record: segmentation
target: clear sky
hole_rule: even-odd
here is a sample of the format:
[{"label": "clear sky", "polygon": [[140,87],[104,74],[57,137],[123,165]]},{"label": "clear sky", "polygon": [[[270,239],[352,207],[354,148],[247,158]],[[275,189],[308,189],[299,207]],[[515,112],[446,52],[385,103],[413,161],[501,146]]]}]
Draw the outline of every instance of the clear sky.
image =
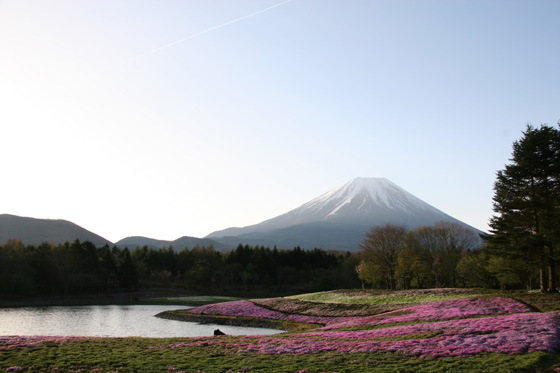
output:
[{"label": "clear sky", "polygon": [[200,237],[223,228],[255,224],[288,211],[355,177],[385,177],[443,212],[484,231],[491,216],[494,176],[509,161],[513,141],[520,138],[527,123],[556,125],[560,118],[560,0],[145,0],[0,0],[0,119],[2,179],[0,183],[0,212],[32,217],[70,220],[112,241],[135,235],[172,240],[184,235]]}]

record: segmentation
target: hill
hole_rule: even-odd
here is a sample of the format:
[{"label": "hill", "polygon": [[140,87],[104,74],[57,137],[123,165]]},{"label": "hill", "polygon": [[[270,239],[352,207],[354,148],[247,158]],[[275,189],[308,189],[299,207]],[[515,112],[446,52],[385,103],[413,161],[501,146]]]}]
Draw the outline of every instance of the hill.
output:
[{"label": "hill", "polygon": [[154,239],[141,236],[130,236],[132,237],[127,237],[116,242],[115,245],[121,248],[127,247],[130,249],[146,246],[149,248],[160,249],[166,247],[171,247],[176,251],[180,251],[187,247],[191,249],[197,245],[207,247],[212,245],[218,250],[224,246],[220,243],[207,238],[200,238],[184,236],[172,241]]},{"label": "hill", "polygon": [[16,239],[20,240],[26,245],[35,244],[39,244],[43,242],[52,242],[56,244],[60,244],[66,241],[72,242],[77,239],[81,241],[89,241],[99,247],[103,246],[106,244],[113,245],[110,241],[67,220],[39,219],[27,217],[23,217],[7,214],[0,214],[0,243],[6,242],[9,239]]}]

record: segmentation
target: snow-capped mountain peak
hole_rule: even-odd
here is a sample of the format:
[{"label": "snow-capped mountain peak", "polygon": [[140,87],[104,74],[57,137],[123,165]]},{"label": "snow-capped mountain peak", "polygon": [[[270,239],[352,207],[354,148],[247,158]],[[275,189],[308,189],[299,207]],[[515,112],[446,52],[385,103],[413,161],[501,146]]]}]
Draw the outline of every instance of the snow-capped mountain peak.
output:
[{"label": "snow-capped mountain peak", "polygon": [[362,215],[360,211],[367,213],[375,210],[386,211],[399,211],[408,215],[413,215],[416,210],[422,210],[429,209],[432,207],[385,178],[356,178],[320,196],[301,206],[293,211],[313,211],[318,220],[332,219],[339,215],[348,215],[349,213]]},{"label": "snow-capped mountain peak", "polygon": [[402,224],[411,229],[421,226],[430,225],[442,221],[449,221],[466,225],[416,197],[385,178],[356,178],[327,192],[290,211],[257,224],[241,228],[231,228],[211,233],[207,238],[223,239],[235,245],[240,242],[261,244],[284,247],[299,245],[310,248],[314,247],[348,249],[356,249],[358,243],[369,228],[387,223]]}]

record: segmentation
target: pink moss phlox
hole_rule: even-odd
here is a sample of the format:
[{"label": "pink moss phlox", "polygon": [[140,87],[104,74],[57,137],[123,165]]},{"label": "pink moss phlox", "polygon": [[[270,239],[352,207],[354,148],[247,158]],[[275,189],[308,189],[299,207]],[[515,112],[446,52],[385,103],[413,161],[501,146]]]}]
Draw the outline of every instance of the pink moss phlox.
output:
[{"label": "pink moss phlox", "polygon": [[217,315],[228,316],[251,317],[287,321],[317,324],[326,324],[334,320],[348,319],[346,318],[320,317],[303,315],[289,314],[271,310],[258,306],[251,302],[246,300],[241,300],[239,301],[235,301],[212,304],[198,307],[188,310],[189,313],[205,315]]},{"label": "pink moss phlox", "polygon": [[464,298],[433,302],[406,308],[374,316],[352,318],[340,321],[333,320],[326,325],[322,330],[328,330],[361,326],[362,325],[373,325],[393,323],[424,321],[441,320],[479,316],[509,314],[530,312],[530,309],[524,304],[513,299],[500,297],[490,298],[478,298]]},{"label": "pink moss phlox", "polygon": [[194,308],[187,311],[192,314],[250,317],[326,325],[325,330],[353,327],[364,325],[371,325],[391,323],[440,320],[478,316],[531,312],[527,306],[513,299],[498,297],[488,299],[474,297],[476,298],[463,298],[429,303],[406,308],[374,316],[360,317],[335,317],[313,316],[285,313],[264,308],[246,300],[227,302],[207,305]]},{"label": "pink moss phlox", "polygon": [[[402,309],[398,311],[370,317],[320,317],[286,314],[260,307],[248,301],[225,302],[196,308],[189,311],[200,314],[253,317],[326,324],[328,325],[313,332],[296,334],[292,336],[271,336],[224,338],[194,338],[185,343],[151,347],[155,349],[213,346],[231,354],[257,353],[262,354],[308,354],[333,351],[339,353],[370,353],[378,351],[390,351],[426,357],[461,356],[491,352],[511,354],[515,353],[541,351],[553,353],[560,348],[560,316],[553,313],[530,313],[529,307],[512,299],[497,297],[493,298],[464,298],[430,303]],[[417,322],[413,324],[365,330],[343,331],[338,329],[355,326],[394,323]],[[464,319],[464,317],[487,316],[478,318]]]},{"label": "pink moss phlox", "polygon": [[[280,354],[284,353],[301,354],[332,351],[338,351],[344,353],[368,353],[384,350],[424,356],[438,357],[443,356],[461,356],[486,352],[511,353],[540,351],[551,352],[557,351],[560,344],[558,330],[560,316],[553,314],[530,313],[465,320],[454,320],[394,327],[374,330],[346,332],[323,332],[305,333],[290,339],[283,339],[280,345],[270,337],[260,339],[259,343],[242,346],[238,353],[256,352]],[[422,339],[415,339],[414,335],[421,335],[428,332],[441,332],[438,336]],[[376,340],[380,338],[391,338],[410,335],[411,339],[392,341]],[[305,337],[320,337],[311,340]]]}]

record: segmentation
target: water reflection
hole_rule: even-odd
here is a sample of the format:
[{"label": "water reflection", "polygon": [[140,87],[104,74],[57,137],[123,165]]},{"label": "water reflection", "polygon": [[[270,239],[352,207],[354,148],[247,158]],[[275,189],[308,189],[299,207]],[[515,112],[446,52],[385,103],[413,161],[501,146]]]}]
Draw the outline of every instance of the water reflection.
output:
[{"label": "water reflection", "polygon": [[190,307],[146,305],[122,306],[107,306],[44,307],[32,307],[0,309],[0,335],[35,335],[70,336],[125,337],[135,336],[142,337],[186,337],[209,336],[213,335],[213,330],[219,328],[228,335],[266,335],[279,333],[280,331],[272,329],[240,327],[210,324],[201,324],[162,319],[153,316],[164,311]]}]

